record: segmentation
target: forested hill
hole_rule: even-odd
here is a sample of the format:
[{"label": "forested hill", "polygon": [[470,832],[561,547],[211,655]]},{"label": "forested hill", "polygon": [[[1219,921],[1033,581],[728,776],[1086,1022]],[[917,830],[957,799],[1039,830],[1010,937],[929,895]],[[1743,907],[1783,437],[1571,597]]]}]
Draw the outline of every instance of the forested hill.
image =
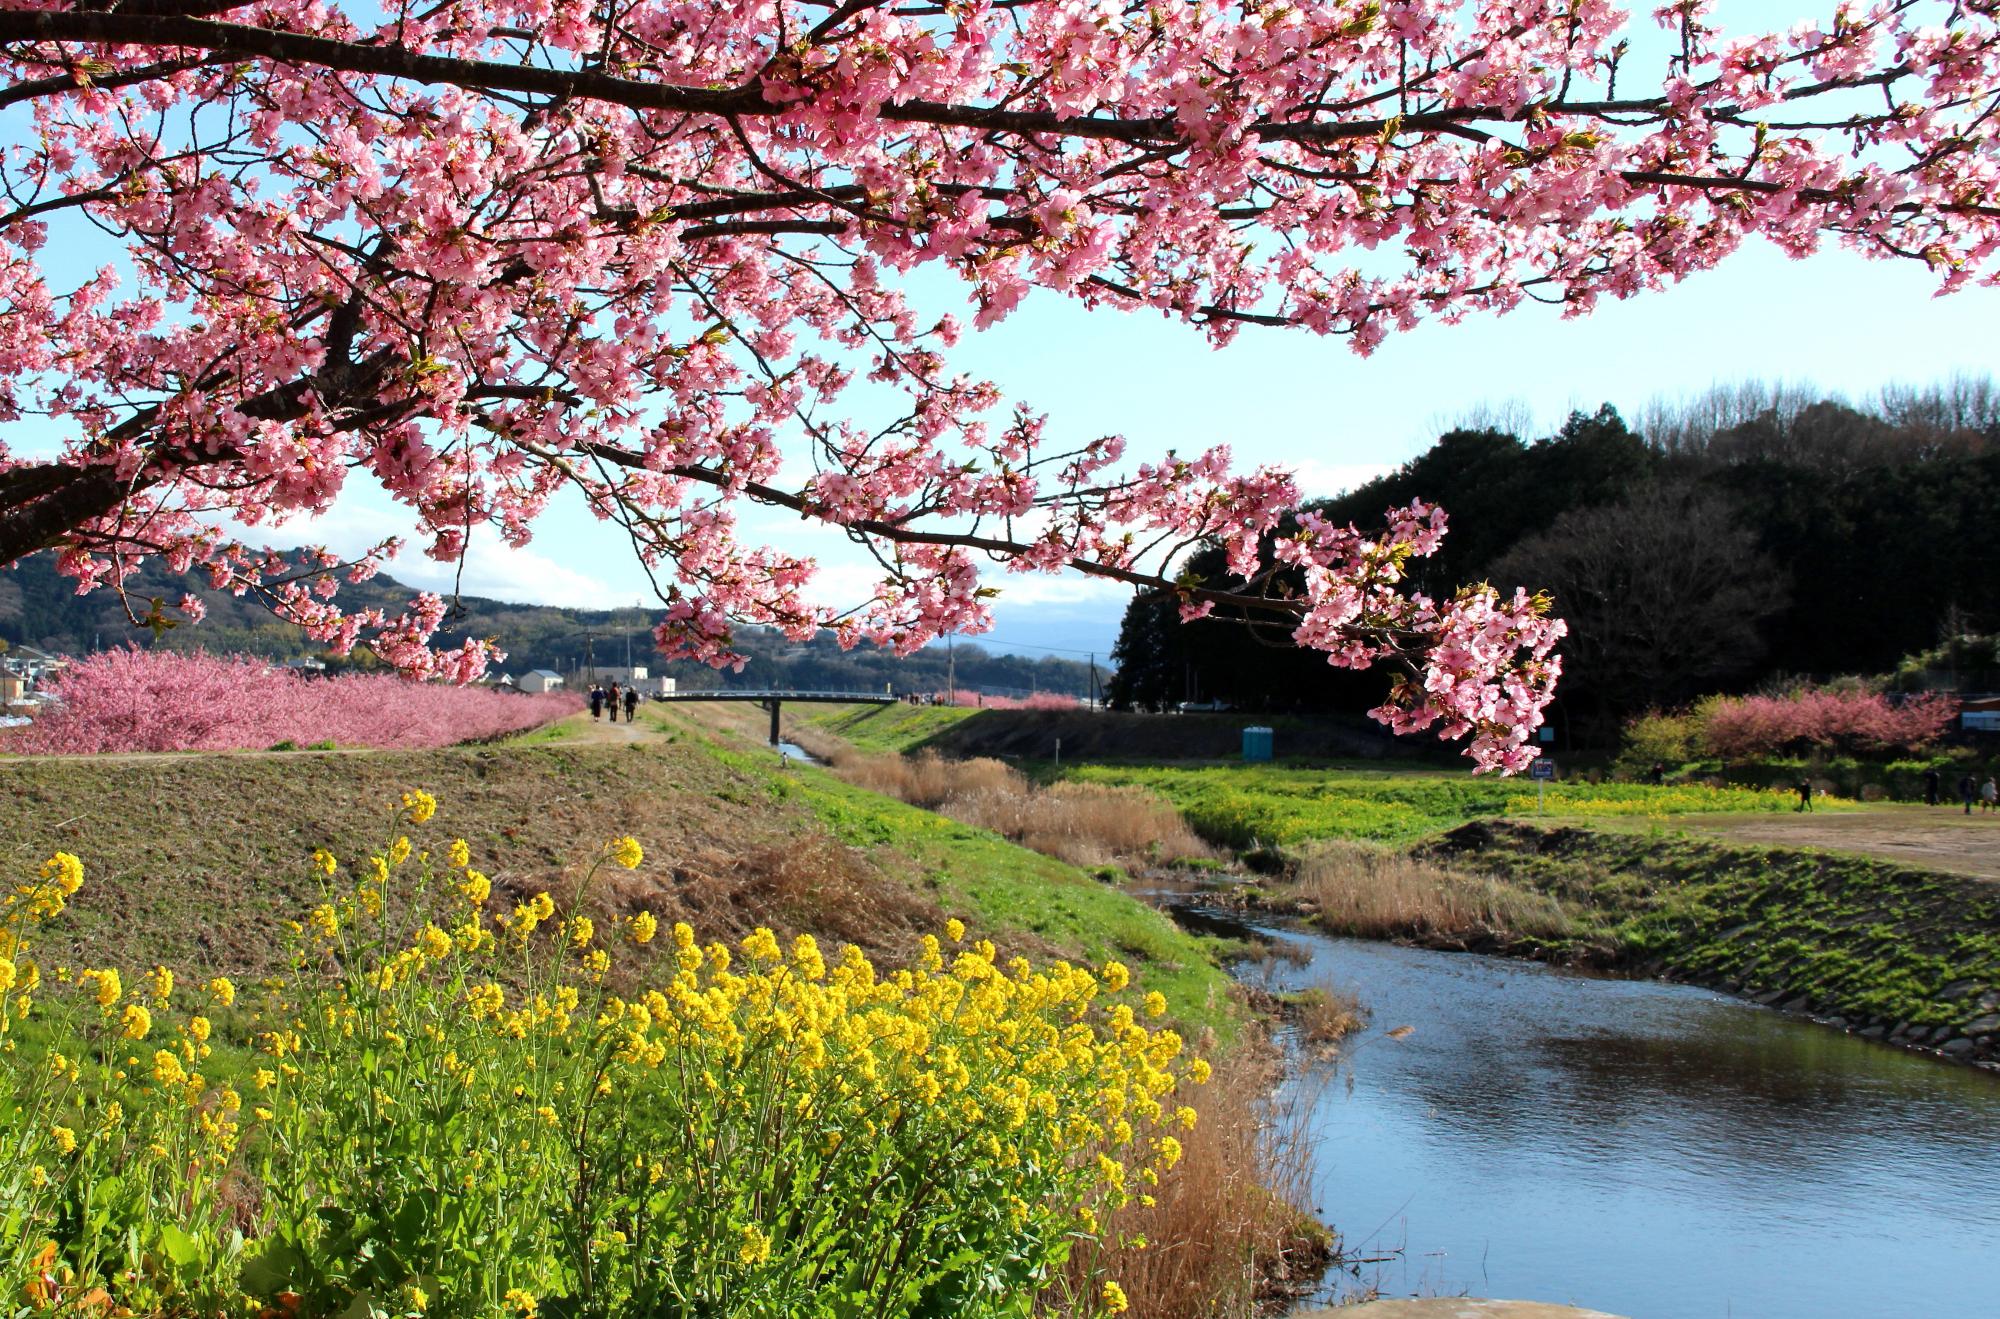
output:
[{"label": "forested hill", "polygon": [[[684,688],[769,687],[851,690],[943,691],[953,675],[958,689],[1016,696],[1038,691],[1081,696],[1090,691],[1090,666],[1069,660],[992,654],[977,645],[958,643],[951,654],[936,646],[905,659],[868,646],[844,653],[828,635],[797,646],[771,630],[742,628],[737,644],[752,659],[742,672],[721,674],[700,664],[661,664],[651,648],[654,616],[643,609],[587,610],[517,604],[467,595],[460,598],[439,637],[455,642],[466,636],[496,638],[508,655],[503,668],[512,674],[539,667],[567,673],[583,663],[587,648],[598,665],[640,664],[676,677]],[[299,629],[278,621],[255,602],[208,589],[203,575],[174,576],[150,559],[129,588],[134,612],[144,617],[154,597],[171,604],[191,590],[208,604],[208,616],[200,625],[183,625],[155,637],[151,630],[133,625],[115,593],[103,589],[79,598],[70,579],[59,576],[49,555],[35,555],[0,573],[0,639],[71,655],[124,644],[253,654],[276,659],[327,655]],[[377,605],[399,610],[416,591],[383,574],[368,583],[342,586],[341,601],[353,607]]]},{"label": "forested hill", "polygon": [[[1881,673],[1948,636],[2000,629],[2000,396],[1987,381],[1958,381],[1937,390],[1891,392],[1861,407],[1780,388],[1749,386],[1652,412],[1635,428],[1608,405],[1536,440],[1493,425],[1454,430],[1396,472],[1316,507],[1365,528],[1379,524],[1384,510],[1420,497],[1447,509],[1451,526],[1440,554],[1415,566],[1419,587],[1438,597],[1474,581],[1549,590],[1571,628],[1556,721],[1607,735],[1627,715],[1781,677]],[[1239,623],[1217,619],[1183,628],[1170,601],[1139,599],[1126,613],[1112,698],[1140,705],[1213,698],[1242,706],[1361,709],[1381,700],[1384,676],[1344,674],[1287,646],[1282,629],[1260,638]],[[1200,576],[1226,579],[1220,553],[1204,552],[1189,566]]]}]

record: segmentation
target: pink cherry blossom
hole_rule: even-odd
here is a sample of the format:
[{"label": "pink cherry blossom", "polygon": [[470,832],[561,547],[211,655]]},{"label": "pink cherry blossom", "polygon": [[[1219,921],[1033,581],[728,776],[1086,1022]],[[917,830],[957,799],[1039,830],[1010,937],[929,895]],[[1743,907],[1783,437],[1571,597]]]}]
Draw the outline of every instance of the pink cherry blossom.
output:
[{"label": "pink cherry blossom", "polygon": [[[1756,238],[1801,257],[1827,242],[1927,266],[1944,293],[2000,272],[2000,27],[1990,0],[1848,0],[1783,32],[1723,34],[1704,0],[1660,6],[1665,53],[1641,60],[1608,0],[1308,0],[1139,6],[1052,0],[639,0],[609,8],[544,0],[105,5],[74,0],[0,0],[0,57],[18,135],[0,165],[0,418],[55,426],[57,451],[0,448],[0,562],[51,549],[81,591],[118,590],[149,556],[260,600],[337,651],[364,645],[411,677],[475,678],[494,657],[485,640],[437,649],[442,602],[421,596],[400,611],[343,609],[337,581],[375,571],[395,542],[349,563],[316,553],[308,571],[215,530],[234,522],[273,542],[363,481],[405,505],[422,551],[450,562],[490,538],[521,547],[559,495],[620,526],[659,585],[667,653],[738,665],[731,628],[749,623],[901,649],[987,626],[1006,572],[1081,572],[1178,595],[1185,613],[1277,617],[1337,665],[1396,668],[1383,720],[1464,740],[1480,768],[1518,768],[1557,677],[1560,626],[1530,597],[1477,587],[1439,602],[1406,590],[1406,562],[1434,550],[1444,519],[1420,504],[1367,531],[1302,524],[1281,575],[1257,567],[1298,495],[1284,471],[1236,472],[1225,444],[1126,463],[1124,438],[1079,436],[951,366],[962,318],[917,310],[903,290],[927,268],[960,282],[974,331],[1002,320],[1036,288],[1098,309],[1174,317],[1219,343],[1280,328],[1345,338],[1360,353],[1416,323],[1551,301],[1571,316],[1705,272]],[[839,609],[817,591],[812,557],[741,535],[746,503],[837,527],[882,565],[873,598]],[[107,235],[125,260],[82,278],[48,255]],[[1181,576],[1189,548],[1219,543],[1240,586]]]}]

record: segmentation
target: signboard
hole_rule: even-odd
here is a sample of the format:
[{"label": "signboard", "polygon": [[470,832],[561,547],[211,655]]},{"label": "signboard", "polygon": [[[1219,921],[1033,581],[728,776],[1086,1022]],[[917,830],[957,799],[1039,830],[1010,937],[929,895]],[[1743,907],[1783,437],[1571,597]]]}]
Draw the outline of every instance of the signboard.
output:
[{"label": "signboard", "polygon": [[1553,780],[1556,775],[1556,766],[1554,761],[1546,757],[1538,757],[1531,765],[1530,769],[1531,777],[1536,780]]}]

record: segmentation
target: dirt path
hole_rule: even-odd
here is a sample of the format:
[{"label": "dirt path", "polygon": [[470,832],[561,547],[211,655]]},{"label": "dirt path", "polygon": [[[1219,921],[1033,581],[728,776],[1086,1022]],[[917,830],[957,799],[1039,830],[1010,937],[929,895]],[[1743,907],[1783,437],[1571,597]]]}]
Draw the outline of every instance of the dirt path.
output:
[{"label": "dirt path", "polygon": [[1852,812],[1719,817],[1683,816],[1677,823],[1693,831],[1706,832],[1742,842],[1829,849],[1867,855],[1910,866],[2000,880],[2000,814],[1965,816],[1959,806],[1876,805]]}]

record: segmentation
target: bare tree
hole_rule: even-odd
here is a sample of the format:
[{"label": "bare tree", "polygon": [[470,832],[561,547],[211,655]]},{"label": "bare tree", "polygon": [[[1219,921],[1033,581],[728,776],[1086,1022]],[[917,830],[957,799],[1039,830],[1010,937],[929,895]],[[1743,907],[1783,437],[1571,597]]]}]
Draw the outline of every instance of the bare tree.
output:
[{"label": "bare tree", "polygon": [[1674,704],[1749,668],[1764,650],[1758,625],[1787,604],[1789,586],[1782,569],[1759,549],[1754,535],[1722,498],[1681,485],[1658,484],[1636,491],[1620,504],[1575,510],[1557,517],[1545,531],[1523,540],[1492,566],[1496,578],[1550,590],[1570,628],[1566,681],[1595,692],[1613,712]]}]

